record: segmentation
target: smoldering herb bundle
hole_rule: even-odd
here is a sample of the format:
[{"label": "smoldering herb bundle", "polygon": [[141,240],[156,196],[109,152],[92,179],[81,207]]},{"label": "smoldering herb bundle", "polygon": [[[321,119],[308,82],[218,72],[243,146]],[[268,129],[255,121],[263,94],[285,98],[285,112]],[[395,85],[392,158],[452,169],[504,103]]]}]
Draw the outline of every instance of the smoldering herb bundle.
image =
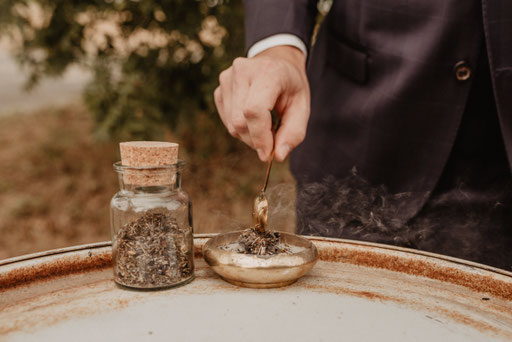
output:
[{"label": "smoldering herb bundle", "polygon": [[280,238],[280,233],[267,230],[263,232],[260,232],[254,228],[248,228],[242,232],[237,242],[233,244],[220,247],[223,249],[233,251],[244,254],[261,255],[269,256],[284,253],[291,253],[291,249],[290,246],[282,242]]},{"label": "smoldering herb bundle", "polygon": [[156,287],[177,283],[190,277],[193,271],[192,249],[190,245],[188,233],[189,227],[179,227],[175,218],[170,215],[159,213],[146,213],[136,220],[122,226],[115,240],[116,248],[113,248],[116,254],[115,259],[116,276],[119,283],[129,286],[142,287]]}]

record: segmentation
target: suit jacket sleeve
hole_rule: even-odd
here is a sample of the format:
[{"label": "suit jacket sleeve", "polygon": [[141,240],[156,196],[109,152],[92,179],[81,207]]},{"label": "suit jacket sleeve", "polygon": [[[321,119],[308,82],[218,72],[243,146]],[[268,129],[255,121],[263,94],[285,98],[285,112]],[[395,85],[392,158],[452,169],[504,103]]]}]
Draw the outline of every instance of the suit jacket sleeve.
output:
[{"label": "suit jacket sleeve", "polygon": [[309,50],[311,42],[311,37],[316,20],[317,8],[317,0],[244,0],[245,10],[245,22],[246,52],[252,45],[260,40],[279,33],[287,33],[295,35],[301,39]]}]

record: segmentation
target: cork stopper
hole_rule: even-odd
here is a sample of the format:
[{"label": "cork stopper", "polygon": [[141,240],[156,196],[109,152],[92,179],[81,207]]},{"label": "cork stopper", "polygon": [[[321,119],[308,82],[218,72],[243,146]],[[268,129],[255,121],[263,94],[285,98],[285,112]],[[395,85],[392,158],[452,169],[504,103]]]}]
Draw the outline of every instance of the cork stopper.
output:
[{"label": "cork stopper", "polygon": [[[168,142],[144,141],[133,141],[131,142],[124,142],[120,143],[121,164],[125,167],[133,167],[133,169],[129,168],[125,169],[123,176],[124,183],[145,186],[152,186],[168,184],[173,182],[176,169],[163,167],[176,164],[178,160],[178,152],[179,144]],[[155,167],[153,169],[137,169],[142,167],[147,168]]]}]

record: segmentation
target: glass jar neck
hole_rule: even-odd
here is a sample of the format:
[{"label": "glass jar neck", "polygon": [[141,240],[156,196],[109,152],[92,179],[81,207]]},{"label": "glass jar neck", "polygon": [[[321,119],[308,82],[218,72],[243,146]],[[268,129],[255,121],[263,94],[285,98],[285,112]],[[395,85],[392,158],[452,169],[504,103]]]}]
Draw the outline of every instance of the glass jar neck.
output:
[{"label": "glass jar neck", "polygon": [[177,191],[181,189],[181,177],[182,175],[180,171],[173,173],[173,175],[169,177],[168,181],[163,181],[156,184],[134,184],[121,173],[118,174],[120,189],[122,191],[126,191],[136,193],[160,193],[172,191]]},{"label": "glass jar neck", "polygon": [[185,163],[180,160],[175,164],[170,165],[137,167],[131,166],[124,166],[119,162],[114,164],[114,168],[119,176],[119,182],[121,191],[127,191],[135,193],[150,193],[154,194],[172,191],[177,191],[181,189],[181,178]]}]

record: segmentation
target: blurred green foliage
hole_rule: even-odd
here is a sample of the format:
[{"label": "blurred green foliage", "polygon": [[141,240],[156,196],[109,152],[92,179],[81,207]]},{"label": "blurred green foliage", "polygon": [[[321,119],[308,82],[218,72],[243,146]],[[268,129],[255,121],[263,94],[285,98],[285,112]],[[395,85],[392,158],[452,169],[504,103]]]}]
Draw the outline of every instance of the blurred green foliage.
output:
[{"label": "blurred green foliage", "polygon": [[192,128],[198,117],[210,117],[216,113],[212,97],[220,71],[228,67],[236,56],[243,54],[243,10],[241,0],[93,0],[89,1],[73,0],[0,0],[0,36],[9,36],[15,44],[15,56],[28,73],[27,87],[35,86],[41,78],[61,75],[70,65],[78,65],[92,71],[92,79],[85,91],[84,97],[96,124],[95,134],[98,139],[160,139],[166,130],[188,122]]}]

